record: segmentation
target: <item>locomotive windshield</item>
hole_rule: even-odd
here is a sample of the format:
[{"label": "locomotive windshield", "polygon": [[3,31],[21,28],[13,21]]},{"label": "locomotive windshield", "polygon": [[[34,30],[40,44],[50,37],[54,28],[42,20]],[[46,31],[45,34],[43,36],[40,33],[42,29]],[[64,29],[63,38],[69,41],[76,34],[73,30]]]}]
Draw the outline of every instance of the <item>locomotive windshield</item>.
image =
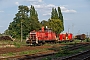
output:
[{"label": "locomotive windshield", "polygon": [[36,40],[36,32],[30,32],[30,39],[35,40]]}]

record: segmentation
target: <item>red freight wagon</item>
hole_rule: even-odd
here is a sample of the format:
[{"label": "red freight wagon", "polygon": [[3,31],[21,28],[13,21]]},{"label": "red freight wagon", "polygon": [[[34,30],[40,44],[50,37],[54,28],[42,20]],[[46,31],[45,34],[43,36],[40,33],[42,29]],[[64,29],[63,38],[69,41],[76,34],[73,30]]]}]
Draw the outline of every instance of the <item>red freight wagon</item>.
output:
[{"label": "red freight wagon", "polygon": [[73,37],[71,33],[62,33],[60,34],[59,35],[59,41],[72,41],[72,37]]},{"label": "red freight wagon", "polygon": [[73,38],[73,36],[70,32],[68,35],[68,40],[72,40]]},{"label": "red freight wagon", "polygon": [[28,43],[32,45],[33,44],[38,44],[48,42],[55,42],[56,40],[56,34],[55,33],[50,30],[52,29],[46,28],[46,30],[43,26],[42,29],[38,31],[31,31],[28,38],[27,37],[26,43]]}]

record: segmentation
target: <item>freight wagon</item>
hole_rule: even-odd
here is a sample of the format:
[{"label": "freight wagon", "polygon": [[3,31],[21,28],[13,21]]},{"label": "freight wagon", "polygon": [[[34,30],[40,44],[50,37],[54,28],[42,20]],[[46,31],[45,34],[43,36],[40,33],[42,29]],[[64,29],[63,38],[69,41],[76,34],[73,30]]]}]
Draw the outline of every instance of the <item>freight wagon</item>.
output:
[{"label": "freight wagon", "polygon": [[81,35],[77,35],[76,34],[75,39],[84,40],[85,40],[86,36],[85,34],[79,34]]},{"label": "freight wagon", "polygon": [[59,35],[59,39],[60,43],[62,41],[73,41],[73,34],[71,33],[60,33]]}]

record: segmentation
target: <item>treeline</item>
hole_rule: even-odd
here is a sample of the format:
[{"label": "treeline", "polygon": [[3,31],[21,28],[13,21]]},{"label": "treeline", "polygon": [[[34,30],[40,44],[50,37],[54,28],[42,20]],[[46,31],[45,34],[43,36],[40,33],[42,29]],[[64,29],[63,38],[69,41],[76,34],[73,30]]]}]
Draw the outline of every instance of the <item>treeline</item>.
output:
[{"label": "treeline", "polygon": [[47,20],[43,20],[40,22],[38,18],[38,14],[34,7],[34,6],[31,5],[30,7],[22,5],[21,5],[19,6],[18,7],[18,11],[15,15],[15,17],[11,23],[10,23],[8,28],[4,33],[4,34],[12,36],[14,38],[21,38],[21,33],[22,35],[22,37],[25,39],[27,35],[28,35],[30,31],[34,30],[38,30],[43,26],[49,26],[47,27],[52,28],[52,30],[58,34],[64,30],[63,19],[63,15],[62,15],[60,7],[57,8],[59,10],[55,10],[57,9],[55,8],[52,8],[51,17]]}]

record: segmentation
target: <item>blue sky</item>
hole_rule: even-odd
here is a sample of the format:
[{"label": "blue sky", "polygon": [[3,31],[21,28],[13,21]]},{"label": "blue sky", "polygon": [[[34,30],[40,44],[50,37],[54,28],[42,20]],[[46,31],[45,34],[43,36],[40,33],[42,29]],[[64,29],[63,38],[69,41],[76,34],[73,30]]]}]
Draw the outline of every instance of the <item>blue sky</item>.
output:
[{"label": "blue sky", "polygon": [[52,7],[58,8],[56,7],[60,6],[61,8],[61,9],[64,19],[64,25],[65,29],[64,32],[68,32],[68,31],[72,33],[73,32],[75,34],[85,33],[86,35],[87,31],[90,35],[90,25],[89,27],[90,23],[90,0],[0,0],[0,33],[3,33],[8,27],[10,23],[11,21],[12,23],[14,16],[15,18],[15,15],[18,11],[18,6],[21,5],[25,5],[29,7],[32,5],[33,5],[38,13],[39,21],[46,20],[48,20],[50,17]]}]

